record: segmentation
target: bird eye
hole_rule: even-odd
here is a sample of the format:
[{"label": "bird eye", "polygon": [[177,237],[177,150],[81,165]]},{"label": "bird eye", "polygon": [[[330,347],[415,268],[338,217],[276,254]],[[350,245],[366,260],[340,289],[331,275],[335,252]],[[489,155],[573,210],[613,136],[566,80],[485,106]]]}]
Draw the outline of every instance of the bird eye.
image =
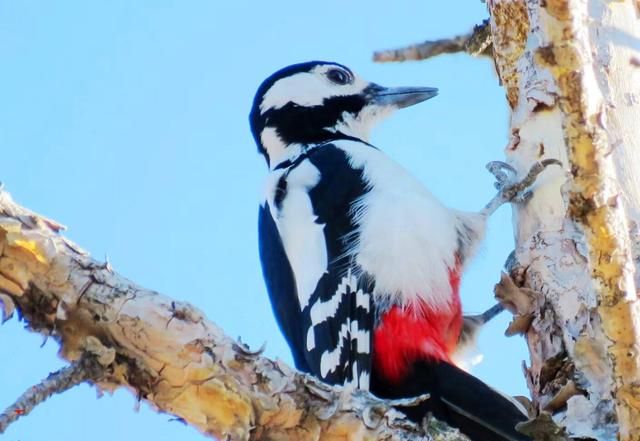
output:
[{"label": "bird eye", "polygon": [[343,70],[339,69],[330,69],[326,74],[329,80],[338,85],[343,85],[347,84],[351,82],[351,77],[348,73]]}]

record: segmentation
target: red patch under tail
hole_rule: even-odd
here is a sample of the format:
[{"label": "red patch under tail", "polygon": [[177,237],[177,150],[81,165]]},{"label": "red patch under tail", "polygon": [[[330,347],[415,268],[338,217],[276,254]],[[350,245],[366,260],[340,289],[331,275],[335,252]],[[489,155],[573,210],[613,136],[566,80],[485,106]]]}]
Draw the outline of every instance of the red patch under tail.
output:
[{"label": "red patch under tail", "polygon": [[457,345],[462,326],[462,314],[459,293],[460,277],[459,268],[450,271],[449,277],[451,288],[451,298],[448,304],[436,310],[424,302],[409,306],[393,306],[381,316],[380,322],[374,333],[374,366],[388,381],[395,382],[403,378],[415,360],[428,358],[451,362],[450,357]]}]

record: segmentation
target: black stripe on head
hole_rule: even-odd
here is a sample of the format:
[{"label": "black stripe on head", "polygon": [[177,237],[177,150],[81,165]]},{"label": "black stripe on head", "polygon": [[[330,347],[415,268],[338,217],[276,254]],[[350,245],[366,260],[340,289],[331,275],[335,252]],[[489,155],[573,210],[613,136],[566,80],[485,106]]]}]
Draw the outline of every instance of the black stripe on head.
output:
[{"label": "black stripe on head", "polygon": [[[274,109],[261,114],[260,106],[267,91],[279,80],[299,73],[308,72],[321,65],[331,65],[340,67],[353,75],[350,69],[338,63],[322,61],[310,61],[288,66],[276,72],[266,79],[259,87],[254,98],[252,107],[249,117],[251,131],[259,151],[269,161],[268,155],[265,148],[262,144],[260,137],[264,128],[268,126],[278,128],[279,134],[285,142],[313,143],[319,140],[326,140],[326,132],[324,137],[316,133],[318,127],[332,127],[338,120],[337,116],[333,124],[321,125],[329,118],[320,116],[321,111],[313,114],[295,111],[290,112],[295,106],[291,103],[280,109]],[[352,104],[339,102],[333,103],[327,103],[323,106],[315,106],[330,114],[336,113],[340,105],[355,106]],[[298,123],[304,122],[307,117],[311,118],[310,123],[306,124],[299,130],[294,127]],[[286,128],[282,134],[276,124],[283,124]],[[336,97],[326,101],[330,101],[340,98],[353,98],[351,97]],[[332,110],[326,109],[328,104]],[[302,142],[303,138],[309,140]],[[280,112],[285,109],[289,111]]]},{"label": "black stripe on head", "polygon": [[334,140],[341,136],[334,131],[327,130],[336,126],[343,121],[344,112],[357,115],[367,103],[363,95],[350,95],[348,96],[337,96],[325,99],[321,105],[307,107],[289,103],[281,108],[268,110],[263,115],[263,127],[272,127],[276,129],[279,136],[285,144],[297,143],[302,144],[314,144]]}]

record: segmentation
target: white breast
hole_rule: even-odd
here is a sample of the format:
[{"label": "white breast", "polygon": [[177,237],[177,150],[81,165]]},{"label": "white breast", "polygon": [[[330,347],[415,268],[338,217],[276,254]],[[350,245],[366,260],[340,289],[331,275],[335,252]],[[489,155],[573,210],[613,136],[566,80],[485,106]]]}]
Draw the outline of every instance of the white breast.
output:
[{"label": "white breast", "polygon": [[390,299],[405,304],[421,299],[426,300],[431,306],[438,306],[448,302],[450,298],[449,269],[454,268],[458,243],[457,230],[460,222],[459,213],[444,206],[417,180],[404,169],[380,151],[360,143],[345,141],[337,144],[348,153],[353,166],[364,170],[364,176],[372,189],[353,206],[359,229],[359,239],[350,251],[364,271],[375,277],[374,295],[378,298]]}]

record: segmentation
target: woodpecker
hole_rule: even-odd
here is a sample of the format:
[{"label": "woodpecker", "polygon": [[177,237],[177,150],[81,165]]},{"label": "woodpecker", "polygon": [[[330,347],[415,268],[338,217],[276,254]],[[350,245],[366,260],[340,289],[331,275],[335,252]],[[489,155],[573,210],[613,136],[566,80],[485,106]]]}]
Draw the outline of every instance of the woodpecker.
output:
[{"label": "woodpecker", "polygon": [[291,349],[296,367],[328,383],[365,389],[382,398],[403,398],[430,394],[430,398],[417,405],[400,409],[418,422],[430,413],[458,428],[476,441],[529,440],[514,427],[528,418],[516,401],[509,399],[455,365],[456,353],[462,340],[463,318],[459,293],[461,273],[482,238],[487,217],[506,198],[501,195],[478,214],[459,211],[444,206],[419,181],[368,140],[371,128],[395,111],[435,97],[438,89],[422,87],[387,88],[364,80],[339,63],[314,61],[289,66],[268,77],[258,88],[250,114],[251,130],[259,151],[267,161],[269,172],[259,214],[259,249],[263,272],[275,317]]}]

